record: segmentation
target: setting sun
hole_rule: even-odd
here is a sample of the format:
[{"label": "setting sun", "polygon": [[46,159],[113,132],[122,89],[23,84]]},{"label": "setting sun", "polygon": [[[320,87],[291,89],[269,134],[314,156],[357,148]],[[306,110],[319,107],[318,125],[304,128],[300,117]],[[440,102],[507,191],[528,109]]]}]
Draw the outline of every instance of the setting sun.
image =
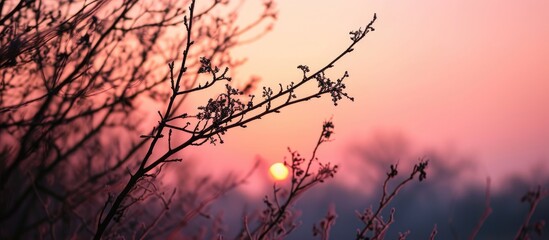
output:
[{"label": "setting sun", "polygon": [[282,163],[274,163],[269,169],[269,171],[272,177],[276,180],[283,180],[287,178],[289,172],[286,166]]}]

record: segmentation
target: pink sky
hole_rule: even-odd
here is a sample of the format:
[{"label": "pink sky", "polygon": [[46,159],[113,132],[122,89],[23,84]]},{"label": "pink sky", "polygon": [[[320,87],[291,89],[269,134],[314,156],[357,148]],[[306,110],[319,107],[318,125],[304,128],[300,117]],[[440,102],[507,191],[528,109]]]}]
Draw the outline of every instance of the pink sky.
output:
[{"label": "pink sky", "polygon": [[[314,145],[323,121],[332,117],[336,126],[335,141],[324,146],[319,157],[342,165],[342,172],[335,180],[341,183],[353,182],[345,176],[355,174],[351,169],[345,170],[348,146],[365,142],[378,132],[401,133],[411,140],[413,147],[419,150],[427,147],[448,148],[471,155],[478,161],[480,179],[491,176],[496,187],[503,176],[513,173],[525,173],[549,160],[549,22],[549,2],[543,1],[395,1],[318,1],[278,1],[279,17],[272,32],[257,42],[238,49],[234,54],[250,59],[247,64],[236,70],[236,78],[247,79],[249,75],[260,75],[263,80],[260,85],[274,86],[299,80],[301,72],[295,67],[303,63],[314,69],[329,61],[349,44],[348,32],[368,23],[375,11],[379,18],[375,24],[376,30],[360,43],[353,53],[338,64],[330,73],[337,79],[345,69],[350,72],[351,77],[347,82],[349,93],[356,98],[355,102],[345,101],[335,108],[329,98],[318,99],[285,110],[281,113],[251,124],[247,129],[238,129],[228,134],[225,144],[215,147],[200,148],[190,155],[200,160],[200,166],[219,172],[229,169],[242,173],[252,166],[257,155],[261,155],[267,163],[283,160],[288,146],[308,156]],[[255,3],[249,1],[245,15],[253,16]],[[268,178],[256,176],[255,182],[268,183]],[[266,174],[268,165],[264,165],[258,174]]]}]

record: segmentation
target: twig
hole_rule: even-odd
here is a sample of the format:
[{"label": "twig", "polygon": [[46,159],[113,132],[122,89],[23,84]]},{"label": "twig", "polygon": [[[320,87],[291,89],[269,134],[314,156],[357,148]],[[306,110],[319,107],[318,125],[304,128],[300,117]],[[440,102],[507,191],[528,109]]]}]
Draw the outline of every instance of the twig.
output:
[{"label": "twig", "polygon": [[474,229],[469,237],[469,240],[471,240],[475,239],[478,233],[486,220],[492,212],[492,210],[490,202],[490,185],[491,181],[489,177],[486,180],[485,202],[485,208],[483,213]]}]

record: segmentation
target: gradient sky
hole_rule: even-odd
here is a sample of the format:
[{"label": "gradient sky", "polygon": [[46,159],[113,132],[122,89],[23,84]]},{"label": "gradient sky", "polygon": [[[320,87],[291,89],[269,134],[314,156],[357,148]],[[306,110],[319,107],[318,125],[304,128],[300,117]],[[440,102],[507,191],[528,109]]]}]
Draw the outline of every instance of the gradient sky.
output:
[{"label": "gradient sky", "polygon": [[[278,1],[279,16],[273,31],[257,42],[242,47],[234,52],[236,56],[248,58],[248,63],[232,72],[236,78],[247,79],[251,74],[263,77],[260,86],[274,86],[299,80],[301,73],[295,66],[305,64],[315,69],[328,62],[350,43],[348,32],[365,25],[371,20],[373,13],[377,13],[376,31],[369,34],[350,56],[342,60],[329,72],[333,78],[339,77],[345,69],[349,71],[348,92],[356,98],[355,102],[343,101],[335,108],[329,98],[318,99],[293,107],[249,125],[248,129],[236,129],[225,137],[226,143],[220,146],[200,148],[188,155],[199,160],[198,165],[216,173],[228,171],[246,172],[258,156],[266,162],[252,183],[246,187],[252,193],[265,186],[270,180],[265,177],[269,163],[283,160],[289,146],[308,156],[314,146],[323,121],[332,117],[336,127],[335,141],[324,146],[320,153],[322,159],[340,164],[342,169],[335,181],[346,187],[355,188],[361,184],[359,174],[349,154],[350,146],[363,145],[380,135],[398,135],[406,139],[412,149],[403,161],[412,161],[422,156],[424,149],[435,149],[470,156],[474,161],[478,183],[484,185],[484,178],[491,176],[497,189],[508,174],[529,173],[534,169],[546,169],[545,162],[549,161],[549,20],[549,1],[439,1],[435,0],[415,1],[322,1]],[[251,0],[244,9],[243,18],[254,16],[257,2]]]}]

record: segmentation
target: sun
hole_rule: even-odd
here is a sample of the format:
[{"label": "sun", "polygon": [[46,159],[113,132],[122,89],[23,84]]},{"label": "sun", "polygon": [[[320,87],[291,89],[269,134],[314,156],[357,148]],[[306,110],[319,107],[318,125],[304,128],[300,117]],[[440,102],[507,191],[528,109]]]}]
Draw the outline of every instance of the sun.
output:
[{"label": "sun", "polygon": [[279,181],[282,180],[286,179],[289,173],[288,169],[284,164],[279,162],[280,163],[274,163],[269,169],[269,171],[271,175],[274,179]]}]

